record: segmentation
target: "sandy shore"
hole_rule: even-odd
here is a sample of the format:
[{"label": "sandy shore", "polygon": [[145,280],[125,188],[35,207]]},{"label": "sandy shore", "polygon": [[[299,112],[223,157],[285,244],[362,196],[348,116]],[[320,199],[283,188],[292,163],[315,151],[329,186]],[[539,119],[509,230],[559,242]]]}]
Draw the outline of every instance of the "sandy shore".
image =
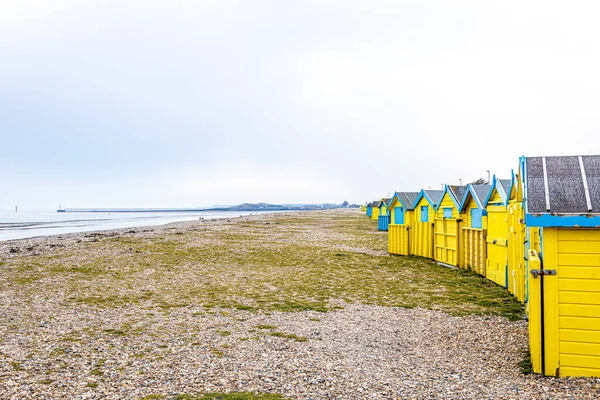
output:
[{"label": "sandy shore", "polygon": [[[393,307],[401,294],[403,305],[420,296],[418,289],[402,292],[402,288],[420,278],[410,263],[421,262],[423,270],[438,268],[423,261],[386,256],[384,235],[354,209],[249,216],[225,220],[183,222],[157,226],[0,242],[0,399],[54,399],[63,398],[110,399],[155,397],[171,398],[179,394],[242,391],[278,393],[292,399],[491,398],[600,398],[600,381],[595,379],[556,379],[522,374],[517,366],[527,346],[527,324],[524,320],[512,322],[501,316],[479,315],[480,309],[466,307],[465,315],[451,315],[450,302],[442,296],[457,284],[425,280],[418,287],[431,293],[441,287],[440,300],[415,302],[434,309]],[[356,275],[366,287],[349,282]],[[432,276],[456,271],[433,270]],[[470,275],[463,282],[477,281]]]}]

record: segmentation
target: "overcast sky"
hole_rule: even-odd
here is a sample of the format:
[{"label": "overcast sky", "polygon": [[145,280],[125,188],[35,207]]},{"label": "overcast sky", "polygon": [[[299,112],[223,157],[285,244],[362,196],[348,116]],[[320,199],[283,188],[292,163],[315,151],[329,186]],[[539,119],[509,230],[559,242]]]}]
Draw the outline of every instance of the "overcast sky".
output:
[{"label": "overcast sky", "polygon": [[276,203],[367,201],[396,191],[441,188],[442,183],[468,182],[491,173],[507,178],[521,155],[600,154],[600,3],[596,1],[373,1],[325,0],[315,1],[0,0],[0,208],[109,207],[182,207],[262,201]]}]

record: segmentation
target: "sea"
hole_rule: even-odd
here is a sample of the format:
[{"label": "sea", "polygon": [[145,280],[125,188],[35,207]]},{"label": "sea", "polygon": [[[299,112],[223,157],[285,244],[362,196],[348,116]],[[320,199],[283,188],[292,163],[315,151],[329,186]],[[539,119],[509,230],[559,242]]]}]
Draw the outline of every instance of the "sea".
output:
[{"label": "sea", "polygon": [[162,225],[174,222],[198,220],[202,218],[206,220],[228,218],[265,213],[266,212],[214,211],[186,211],[180,212],[174,211],[164,212],[141,211],[135,212],[113,212],[109,210],[101,212],[58,212],[54,210],[21,211],[13,212],[0,211],[0,241],[81,232],[137,227]]}]

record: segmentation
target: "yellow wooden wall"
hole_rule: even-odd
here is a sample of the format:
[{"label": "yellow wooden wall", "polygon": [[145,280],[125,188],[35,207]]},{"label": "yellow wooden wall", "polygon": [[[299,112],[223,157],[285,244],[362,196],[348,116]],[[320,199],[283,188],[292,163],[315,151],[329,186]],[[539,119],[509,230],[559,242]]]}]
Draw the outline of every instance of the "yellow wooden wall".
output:
[{"label": "yellow wooden wall", "polygon": [[[460,240],[459,236],[460,228],[460,224],[459,220],[461,217],[457,208],[449,192],[445,192],[440,202],[439,207],[435,213],[435,247],[434,260],[455,266],[459,266],[460,254]],[[444,218],[444,208],[452,208],[452,218]]]},{"label": "yellow wooden wall", "polygon": [[[433,242],[434,238],[433,233],[433,227],[435,214],[433,206],[429,203],[425,197],[422,197],[416,205],[414,211],[413,225],[410,238],[411,238],[411,254],[429,258],[433,258]],[[421,222],[421,206],[428,206],[428,222]]]},{"label": "yellow wooden wall", "polygon": [[389,224],[388,227],[388,251],[390,254],[403,255],[409,255],[410,243],[410,225],[401,224]]},{"label": "yellow wooden wall", "polygon": [[[555,269],[557,274],[529,279],[529,290],[530,343],[534,372],[541,372],[541,330],[544,330],[545,374],[563,376],[600,376],[600,228],[543,228],[543,260],[539,265],[531,255],[536,251],[529,251],[529,268]],[[544,317],[542,326],[541,307],[542,299],[544,303]],[[543,300],[540,292],[543,278]]]},{"label": "yellow wooden wall", "polygon": [[[514,276],[515,272],[510,270],[509,265],[509,228],[509,216],[507,212],[507,208],[498,192],[494,189],[487,205],[488,221],[488,225],[486,241],[487,249],[487,254],[486,277],[498,284],[504,287],[510,287],[510,278],[507,285],[507,276]],[[511,228],[520,229],[518,218],[512,222]],[[520,261],[515,254],[515,261],[519,262],[524,266],[524,254],[522,254]],[[514,237],[513,245],[517,244],[520,237]],[[524,251],[522,244],[519,247]]]},{"label": "yellow wooden wall", "polygon": [[374,221],[378,221],[379,212],[379,208],[377,207],[372,207],[372,214],[371,219]]}]

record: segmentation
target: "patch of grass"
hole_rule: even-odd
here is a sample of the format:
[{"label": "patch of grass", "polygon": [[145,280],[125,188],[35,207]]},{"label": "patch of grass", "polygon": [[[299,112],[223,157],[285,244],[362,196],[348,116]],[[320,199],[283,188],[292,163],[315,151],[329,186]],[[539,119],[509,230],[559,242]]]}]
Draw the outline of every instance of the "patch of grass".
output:
[{"label": "patch of grass", "polygon": [[306,342],[307,338],[303,336],[299,336],[295,334],[282,332],[276,331],[272,332],[268,334],[271,336],[279,337],[287,339],[292,339],[298,342]]},{"label": "patch of grass", "polygon": [[266,330],[276,329],[278,327],[274,325],[262,324],[260,324],[256,326],[257,329]]},{"label": "patch of grass", "polygon": [[221,350],[215,348],[211,348],[210,351],[213,354],[219,358],[222,358],[224,356],[224,352]]},{"label": "patch of grass", "polygon": [[94,376],[103,376],[104,374],[100,369],[96,368],[95,368],[91,370],[90,374]]},{"label": "patch of grass", "polygon": [[86,385],[86,387],[93,388],[94,388],[94,389],[98,387],[98,383],[96,382],[88,382]]},{"label": "patch of grass", "polygon": [[532,374],[533,372],[533,368],[530,350],[528,348],[527,350],[523,350],[521,355],[522,357],[521,361],[519,361],[517,365],[519,369],[522,374]]},{"label": "patch of grass", "polygon": [[216,329],[215,332],[221,336],[222,336],[226,337],[231,335],[231,332],[230,332],[226,330]]},{"label": "patch of grass", "polygon": [[340,306],[332,306],[332,300],[385,306],[418,307],[442,311],[455,315],[499,315],[515,321],[524,316],[523,306],[504,289],[470,271],[449,269],[419,257],[390,257],[387,253],[387,233],[377,231],[376,224],[355,210],[328,210],[315,212],[267,216],[268,220],[254,221],[237,220],[224,225],[206,223],[202,229],[185,231],[183,235],[168,234],[144,237],[95,236],[96,242],[86,241],[43,255],[15,255],[2,271],[8,281],[27,285],[22,295],[24,301],[35,293],[64,293],[67,301],[83,306],[102,308],[116,308],[133,305],[166,313],[177,312],[178,308],[202,305],[208,314],[226,310],[243,310],[262,313],[308,311],[327,312]]},{"label": "patch of grass", "polygon": [[321,321],[321,319],[316,317],[310,317],[308,318],[310,321],[317,322]]},{"label": "patch of grass", "polygon": [[241,304],[234,304],[233,307],[238,310],[251,311],[255,309],[253,306]]},{"label": "patch of grass", "polygon": [[24,371],[25,369],[20,362],[10,361],[9,363],[15,371]]},{"label": "patch of grass", "polygon": [[103,332],[119,336],[123,336],[127,334],[126,333],[124,330],[120,329],[117,329],[110,328],[106,329],[103,329]]},{"label": "patch of grass", "polygon": [[274,394],[264,393],[258,394],[247,392],[236,392],[234,393],[207,393],[200,395],[195,396],[186,394],[181,394],[174,397],[173,400],[285,400],[288,399],[278,394]]},{"label": "patch of grass", "polygon": [[149,394],[151,395],[147,395],[141,398],[141,400],[157,400],[164,399],[165,397],[165,396],[157,394]]},{"label": "patch of grass", "polygon": [[47,385],[53,383],[54,381],[50,379],[44,379],[39,382],[42,384]]}]

